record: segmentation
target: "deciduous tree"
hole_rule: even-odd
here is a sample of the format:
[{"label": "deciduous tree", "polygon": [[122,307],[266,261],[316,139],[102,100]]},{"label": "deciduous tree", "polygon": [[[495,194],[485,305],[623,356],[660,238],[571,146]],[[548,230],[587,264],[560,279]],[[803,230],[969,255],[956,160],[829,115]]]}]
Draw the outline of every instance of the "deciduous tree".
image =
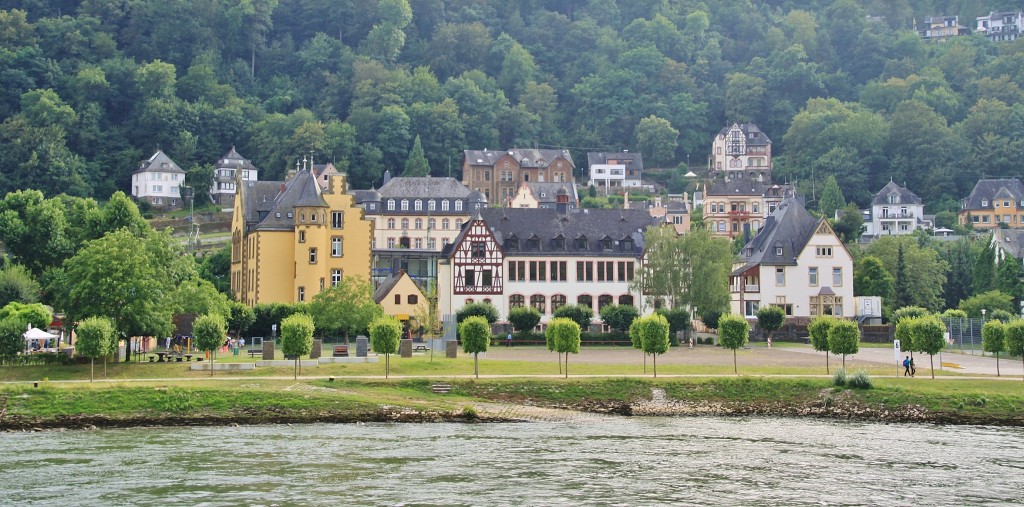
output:
[{"label": "deciduous tree", "polygon": [[359,276],[345,276],[338,285],[329,288],[314,296],[309,308],[318,328],[327,332],[337,332],[344,333],[347,341],[350,335],[360,333],[366,330],[368,325],[383,314],[383,308],[373,300],[373,287],[367,278]]},{"label": "deciduous tree", "polygon": [[859,351],[860,331],[856,322],[847,320],[837,319],[829,329],[827,339],[830,352],[843,356],[843,367],[845,370],[845,356],[849,354],[855,354]]},{"label": "deciduous tree", "polygon": [[834,317],[826,315],[822,315],[812,319],[807,328],[810,343],[815,350],[825,352],[826,358],[826,373],[829,373],[829,364],[828,357],[830,350],[828,342],[828,333],[836,321]]},{"label": "deciduous tree", "polygon": [[758,323],[762,331],[766,333],[766,337],[767,343],[771,346],[773,333],[781,328],[785,321],[785,312],[781,307],[770,305],[759,308],[757,315]]},{"label": "deciduous tree", "polygon": [[224,317],[220,314],[214,313],[199,316],[193,323],[193,333],[196,345],[199,349],[208,353],[211,360],[209,366],[212,377],[214,371],[213,364],[216,358],[216,352],[224,343],[226,339],[226,323]]},{"label": "deciduous tree", "polygon": [[285,356],[293,356],[295,363],[295,371],[294,376],[296,380],[299,369],[301,357],[309,354],[312,348],[313,338],[315,327],[313,318],[308,315],[301,313],[297,313],[283,320],[281,324],[281,333],[282,351]]},{"label": "deciduous tree", "polygon": [[1005,328],[1005,324],[997,320],[989,320],[982,326],[982,345],[983,351],[995,354],[997,370],[997,376],[1000,376],[999,363],[999,353],[1006,351]]},{"label": "deciduous tree", "polygon": [[385,355],[386,363],[385,376],[388,377],[390,368],[390,355],[397,353],[399,348],[402,330],[402,324],[391,316],[382,316],[375,319],[369,326],[370,341],[374,352]]},{"label": "deciduous tree", "polygon": [[911,338],[914,350],[929,354],[932,380],[934,378],[934,355],[940,352],[946,346],[946,339],[945,337],[946,327],[942,321],[936,316],[930,315],[925,317],[913,318],[908,321],[910,329]]},{"label": "deciduous tree", "polygon": [[668,351],[670,326],[666,318],[658,313],[647,316],[641,317],[633,321],[629,329],[630,338],[644,353],[652,355],[653,376],[657,377],[656,362],[657,356]]},{"label": "deciduous tree", "polygon": [[749,323],[741,315],[724,315],[720,318],[718,323],[719,341],[722,346],[733,351],[734,355],[734,373],[738,373],[736,351],[748,342],[750,329]]},{"label": "deciduous tree", "polygon": [[472,316],[464,320],[459,326],[459,334],[463,347],[463,352],[474,354],[474,375],[479,378],[478,357],[479,353],[487,351],[490,343],[490,325],[484,317],[478,316]]},{"label": "deciduous tree", "polygon": [[75,354],[90,358],[90,383],[94,378],[94,364],[95,358],[108,355],[112,350],[115,344],[113,323],[108,319],[103,317],[90,317],[83,320],[78,324],[76,332]]},{"label": "deciduous tree", "polygon": [[554,350],[560,354],[565,354],[565,365],[564,370],[566,379],[568,375],[568,353],[577,354],[580,350],[581,331],[577,323],[570,319],[566,318],[554,318],[548,324],[545,330],[545,337],[554,345]]}]

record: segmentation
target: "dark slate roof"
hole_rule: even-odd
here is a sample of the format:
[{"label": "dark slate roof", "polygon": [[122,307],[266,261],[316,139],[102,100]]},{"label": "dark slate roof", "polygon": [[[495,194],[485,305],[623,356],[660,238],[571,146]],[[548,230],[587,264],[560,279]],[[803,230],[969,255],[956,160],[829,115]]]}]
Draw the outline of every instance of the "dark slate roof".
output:
[{"label": "dark slate roof", "polygon": [[[970,194],[963,202],[963,208],[967,210],[978,209],[990,209],[994,208],[993,199],[1010,199],[1015,201],[1019,207],[1024,201],[1024,186],[1019,179],[987,179],[979,180]],[[988,200],[987,205],[982,205],[982,200]]]},{"label": "dark slate roof", "polygon": [[261,212],[263,217],[273,208],[276,198],[285,186],[285,182],[281,181],[243,181],[239,192],[243,193],[246,209],[244,210],[246,224],[253,225],[257,223],[261,220]]},{"label": "dark slate roof", "polygon": [[774,189],[779,197],[786,196],[792,196],[792,187],[789,185],[780,185],[767,182],[760,182],[752,178],[734,178],[724,179],[717,179],[709,184],[705,195],[705,199],[711,199],[716,197],[729,196],[764,196],[771,195],[770,191]]},{"label": "dark slate roof", "polygon": [[373,296],[374,301],[379,304],[397,284],[403,276],[407,276],[405,271],[399,271],[391,275],[383,281],[378,286],[375,290]]},{"label": "dark slate roof", "polygon": [[735,127],[738,127],[744,134],[745,141],[746,145],[769,145],[773,143],[768,137],[756,124],[750,123],[746,123],[742,124],[734,124],[727,126],[720,130],[719,135],[724,136]]},{"label": "dark slate roof", "polygon": [[230,150],[218,160],[218,167],[234,169],[240,167],[247,170],[255,170],[256,168],[251,162],[251,161],[240,155],[233,145]]},{"label": "dark slate roof", "polygon": [[633,152],[623,151],[621,152],[587,152],[588,161],[588,165],[601,164],[607,164],[609,158],[624,161],[627,168],[643,169],[643,162],[641,152]]},{"label": "dark slate roof", "polygon": [[366,202],[375,201],[381,201],[381,194],[374,189],[368,190],[352,190],[351,192],[354,197],[356,203],[361,204]]},{"label": "dark slate roof", "polygon": [[482,166],[493,166],[501,156],[510,155],[518,162],[521,167],[527,168],[546,167],[553,161],[559,158],[565,159],[571,166],[575,167],[568,150],[537,149],[512,149],[504,151],[478,150],[464,150],[464,156],[469,165]]},{"label": "dark slate roof", "polygon": [[277,194],[273,201],[272,205],[267,208],[265,214],[261,209],[259,223],[255,225],[254,229],[261,230],[294,230],[294,219],[292,215],[296,207],[328,207],[321,195],[320,188],[313,174],[307,170],[301,170],[292,178],[285,183],[283,191]]},{"label": "dark slate roof", "polygon": [[[764,225],[758,232],[744,247],[741,252],[741,258],[745,265],[733,273],[740,273],[755,265],[796,265],[796,258],[802,251],[822,220],[812,217],[795,198],[788,198],[780,202],[776,210],[765,221]],[[782,247],[781,255],[777,254],[777,247]]]},{"label": "dark slate roof", "polygon": [[[643,232],[647,227],[659,223],[660,219],[651,216],[646,209],[574,209],[564,214],[549,208],[482,208],[464,225],[463,229],[453,242],[447,245],[442,252],[442,257],[450,257],[476,217],[484,220],[506,255],[552,255],[559,253],[579,256],[622,255],[622,241],[628,239],[633,243],[632,253],[637,256],[642,254],[644,245]],[[553,248],[552,239],[564,238],[564,248],[558,249]],[[575,240],[586,237],[588,247],[584,250]],[[606,239],[611,239],[611,250],[605,250],[601,242]],[[512,247],[506,240],[518,240],[518,248]]]},{"label": "dark slate roof", "polygon": [[923,202],[921,198],[907,188],[902,187],[891,180],[883,189],[876,194],[871,205],[881,205],[890,204],[888,197],[893,194],[899,195],[899,204],[920,204]]},{"label": "dark slate roof", "polygon": [[133,174],[145,172],[162,172],[179,173],[184,174],[185,172],[161,150],[157,150],[151,157],[145,160],[141,161],[138,169]]},{"label": "dark slate roof", "polygon": [[570,202],[575,203],[577,198],[574,184],[563,182],[524,182],[530,189],[533,196],[539,203],[546,204],[555,204],[557,195],[561,190],[567,193]]},{"label": "dark slate roof", "polygon": [[467,198],[471,190],[456,179],[445,177],[431,177],[393,177],[377,190],[383,199],[392,198]]},{"label": "dark slate roof", "polygon": [[1016,259],[1020,259],[1024,258],[1024,230],[1016,229],[996,229],[993,234],[993,243],[998,244],[1000,248]]}]

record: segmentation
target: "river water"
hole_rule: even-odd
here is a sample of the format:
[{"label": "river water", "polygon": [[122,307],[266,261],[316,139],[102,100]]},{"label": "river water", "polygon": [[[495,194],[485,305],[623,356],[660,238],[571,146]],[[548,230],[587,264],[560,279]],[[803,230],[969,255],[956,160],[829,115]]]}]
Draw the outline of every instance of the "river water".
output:
[{"label": "river water", "polygon": [[634,418],[597,416],[576,421],[497,424],[335,424],[136,429],[0,434],[0,500],[5,505],[209,505],[285,506],[298,505],[576,506],[717,505],[973,505],[1020,504],[1024,499],[1024,430],[1013,428],[886,424],[767,418]]}]

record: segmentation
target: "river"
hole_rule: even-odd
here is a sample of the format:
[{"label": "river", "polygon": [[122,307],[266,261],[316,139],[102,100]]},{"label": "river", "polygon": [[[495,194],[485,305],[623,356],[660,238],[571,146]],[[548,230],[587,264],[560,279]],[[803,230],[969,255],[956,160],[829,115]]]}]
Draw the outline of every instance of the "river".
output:
[{"label": "river", "polygon": [[5,505],[208,505],[284,506],[289,505],[579,506],[714,505],[947,505],[1018,504],[1024,499],[1024,430],[1014,428],[865,423],[803,419],[694,417],[686,418],[595,417],[578,420],[498,424],[329,424],[183,428],[175,427],[0,434],[0,497]]}]

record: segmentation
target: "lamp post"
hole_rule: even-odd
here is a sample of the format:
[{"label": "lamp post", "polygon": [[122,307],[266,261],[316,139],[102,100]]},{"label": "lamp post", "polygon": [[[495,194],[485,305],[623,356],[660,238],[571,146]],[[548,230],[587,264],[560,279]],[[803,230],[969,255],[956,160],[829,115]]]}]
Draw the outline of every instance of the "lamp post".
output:
[{"label": "lamp post", "polygon": [[[982,308],[981,310],[983,323],[982,321],[982,329],[984,326],[985,322],[985,318],[987,311],[986,309]],[[973,335],[972,337],[972,356],[974,352],[973,341]]]}]

